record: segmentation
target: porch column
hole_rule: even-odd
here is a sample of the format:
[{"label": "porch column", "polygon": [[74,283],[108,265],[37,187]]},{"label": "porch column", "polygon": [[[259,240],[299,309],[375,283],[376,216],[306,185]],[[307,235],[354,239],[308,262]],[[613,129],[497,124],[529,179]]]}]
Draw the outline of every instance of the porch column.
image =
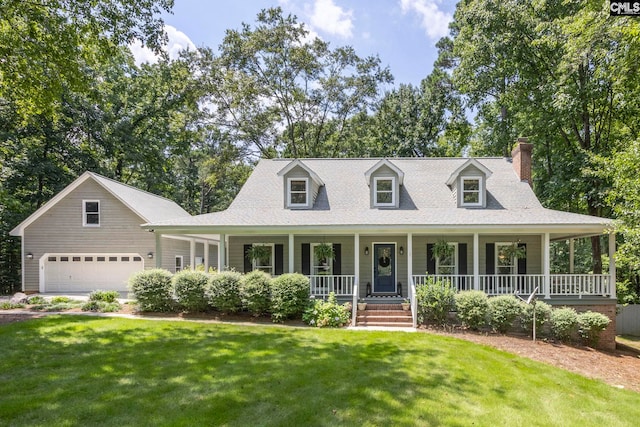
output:
[{"label": "porch column", "polygon": [[289,266],[288,272],[293,274],[294,270],[294,236],[293,234],[289,234],[288,238],[288,262]]},{"label": "porch column", "polygon": [[204,244],[204,268],[205,272],[208,272],[209,270],[209,244],[208,240],[205,240],[203,246]]},{"label": "porch column", "polygon": [[550,236],[549,232],[544,234],[543,249],[543,263],[544,285],[545,289],[544,290],[545,298],[550,298],[550,290],[551,286],[550,275]]},{"label": "porch column", "polygon": [[609,232],[609,267],[611,296],[609,297],[612,299],[617,299],[616,278],[615,251],[616,253],[616,236],[614,231]]},{"label": "porch column", "polygon": [[473,269],[474,279],[473,283],[475,291],[480,289],[479,256],[479,234],[474,232],[473,239]]},{"label": "porch column", "polygon": [[195,239],[190,239],[190,268],[192,271],[196,269],[195,262],[196,243]]},{"label": "porch column", "polygon": [[575,241],[572,237],[569,240],[569,273],[572,274],[574,273],[574,267],[575,247]]},{"label": "porch column", "polygon": [[156,231],[155,236],[155,267],[158,268],[162,268],[162,260],[163,256],[162,251],[162,244],[161,242],[162,238],[162,234]]},{"label": "porch column", "polygon": [[406,250],[407,259],[408,281],[406,289],[406,297],[410,297],[410,290],[413,283],[413,278],[412,280],[413,272],[413,253],[412,242],[413,238],[412,237],[412,233],[408,233],[407,236],[407,252]]},{"label": "porch column", "polygon": [[358,291],[360,283],[359,282],[360,258],[360,238],[359,233],[354,233],[354,266],[355,284],[357,288],[354,290],[354,294],[357,293],[359,294],[359,291]]},{"label": "porch column", "polygon": [[220,237],[218,249],[218,271],[223,271],[225,270],[226,260],[226,235],[224,234],[220,234]]}]

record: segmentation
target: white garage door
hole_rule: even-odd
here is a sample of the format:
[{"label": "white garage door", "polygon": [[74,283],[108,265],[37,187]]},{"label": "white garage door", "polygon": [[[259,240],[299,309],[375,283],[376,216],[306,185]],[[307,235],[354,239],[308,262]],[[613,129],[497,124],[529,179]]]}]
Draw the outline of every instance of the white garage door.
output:
[{"label": "white garage door", "polygon": [[144,269],[144,259],[138,254],[48,254],[44,256],[42,264],[44,283],[44,292],[87,292],[98,289],[123,291],[127,291],[127,281],[131,274]]}]

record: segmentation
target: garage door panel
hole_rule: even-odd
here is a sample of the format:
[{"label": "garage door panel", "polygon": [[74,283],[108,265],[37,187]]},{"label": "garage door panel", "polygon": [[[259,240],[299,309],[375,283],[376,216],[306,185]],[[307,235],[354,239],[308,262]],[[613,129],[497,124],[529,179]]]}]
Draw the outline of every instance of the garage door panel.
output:
[{"label": "garage door panel", "polygon": [[128,279],[133,273],[144,269],[144,259],[138,254],[51,254],[44,259],[44,273],[45,291],[66,292],[88,292],[99,289],[109,290],[126,291]]}]

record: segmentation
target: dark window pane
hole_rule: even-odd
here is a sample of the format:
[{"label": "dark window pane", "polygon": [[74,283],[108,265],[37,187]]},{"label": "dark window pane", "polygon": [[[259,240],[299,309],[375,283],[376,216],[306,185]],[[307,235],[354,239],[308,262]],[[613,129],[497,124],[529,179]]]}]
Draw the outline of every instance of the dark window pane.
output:
[{"label": "dark window pane", "polygon": [[48,261],[53,262],[57,261],[57,257],[50,257],[52,256],[48,257]]},{"label": "dark window pane", "polygon": [[116,257],[109,257],[109,261],[111,262],[115,262],[119,259]]},{"label": "dark window pane", "polygon": [[87,214],[86,217],[86,224],[94,224],[99,225],[99,214]]},{"label": "dark window pane", "polygon": [[306,192],[306,181],[291,181],[291,191],[294,192]]},{"label": "dark window pane", "polygon": [[291,196],[291,203],[294,204],[306,204],[306,193],[292,193]]},{"label": "dark window pane", "polygon": [[98,258],[97,256],[97,261],[99,262],[103,262],[105,261],[105,257],[101,256],[99,256]]},{"label": "dark window pane", "polygon": [[377,191],[392,191],[392,180],[378,180],[377,183]]},{"label": "dark window pane", "polygon": [[477,191],[479,190],[479,181],[477,180],[465,180],[464,183],[464,190]]},{"label": "dark window pane", "polygon": [[130,257],[126,256],[128,257],[121,257],[121,261],[126,262],[130,261]]},{"label": "dark window pane", "polygon": [[93,257],[86,257],[83,259],[87,262],[91,262],[93,261]]},{"label": "dark window pane", "polygon": [[137,256],[133,258],[133,261],[138,262],[142,261],[142,258]]},{"label": "dark window pane", "polygon": [[69,257],[65,257],[67,256],[63,257],[60,257],[60,261],[63,262],[67,262],[69,261]]},{"label": "dark window pane", "polygon": [[375,202],[379,204],[384,203],[392,203],[392,193],[390,192],[380,192],[378,193],[377,194],[377,202]]},{"label": "dark window pane", "polygon": [[73,256],[75,257],[72,257],[72,261],[76,262],[80,262],[81,261],[81,257],[77,256]]},{"label": "dark window pane", "polygon": [[479,203],[479,193],[464,193],[464,203]]},{"label": "dark window pane", "polygon": [[85,212],[90,213],[95,213],[99,212],[99,203],[97,202],[86,202],[85,205]]}]

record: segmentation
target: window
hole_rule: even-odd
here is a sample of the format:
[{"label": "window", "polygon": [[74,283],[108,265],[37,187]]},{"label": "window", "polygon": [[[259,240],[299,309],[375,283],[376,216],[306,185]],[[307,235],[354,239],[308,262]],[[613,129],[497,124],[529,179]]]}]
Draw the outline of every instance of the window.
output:
[{"label": "window", "polygon": [[308,178],[288,178],[288,207],[306,207],[308,204]]},{"label": "window", "polygon": [[124,262],[128,262],[130,261],[130,257],[126,256],[126,258],[124,255],[122,258],[121,256],[121,261]]},{"label": "window", "polygon": [[395,186],[395,178],[389,177],[375,177],[374,180],[374,206],[378,206],[382,207],[387,206],[395,206],[395,194],[394,190]]},{"label": "window", "polygon": [[183,256],[175,256],[175,271],[176,273],[183,270]]},{"label": "window", "polygon": [[133,257],[133,261],[135,262],[139,262],[142,261],[142,258],[138,256],[134,256],[136,257]]},{"label": "window", "polygon": [[496,253],[496,266],[495,270],[496,274],[501,275],[508,275],[517,273],[517,263],[515,258],[511,255],[513,243],[495,243]]},{"label": "window", "polygon": [[477,177],[462,177],[462,199],[461,206],[482,206],[481,183],[481,178]]},{"label": "window", "polygon": [[453,242],[446,242],[450,249],[449,253],[439,257],[436,260],[436,275],[453,275],[457,274],[457,243]]},{"label": "window", "polygon": [[[331,257],[319,259],[316,254],[316,247],[320,247],[321,243],[313,243],[310,245],[312,257],[312,275],[328,275],[332,274],[333,268],[333,260]],[[333,246],[332,243],[325,243],[328,245]]]},{"label": "window", "polygon": [[93,257],[89,256],[86,256],[84,259],[85,262],[91,262],[93,261]]},{"label": "window", "polygon": [[79,262],[81,261],[81,257],[79,256],[73,256],[72,259],[73,262]]},{"label": "window", "polygon": [[61,258],[60,256],[60,261],[63,262],[67,262],[69,261],[69,257],[67,256],[62,256]]},{"label": "window", "polygon": [[108,256],[108,261],[111,262],[116,262],[118,261],[118,257],[116,256],[110,256],[109,258]]},{"label": "window", "polygon": [[100,227],[100,202],[96,200],[83,200],[83,226],[88,227]]},{"label": "window", "polygon": [[252,265],[254,270],[258,270],[263,271],[272,275],[274,274],[274,244],[259,244],[253,244],[253,247],[260,246],[263,250],[259,257],[252,259]]},{"label": "window", "polygon": [[98,256],[97,259],[98,262],[105,262],[106,258],[103,256]]}]

